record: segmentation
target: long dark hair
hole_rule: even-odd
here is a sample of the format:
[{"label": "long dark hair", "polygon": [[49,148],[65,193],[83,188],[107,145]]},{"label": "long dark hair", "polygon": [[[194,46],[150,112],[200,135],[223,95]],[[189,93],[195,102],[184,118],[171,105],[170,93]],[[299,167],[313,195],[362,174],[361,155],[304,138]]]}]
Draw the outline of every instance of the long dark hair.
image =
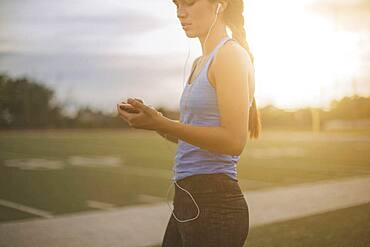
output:
[{"label": "long dark hair", "polygon": [[[243,0],[228,0],[226,9],[223,10],[223,15],[225,23],[229,28],[232,32],[232,38],[236,40],[241,46],[245,48],[249,55],[253,66],[254,66],[254,57],[250,50],[250,48],[247,41],[246,34],[244,26],[244,15],[243,17],[244,5]],[[249,112],[249,116],[248,129],[250,133],[250,138],[255,138],[256,140],[259,136],[261,131],[261,123],[256,103],[255,97],[253,95],[253,100],[252,105]],[[218,0],[208,0],[211,2],[215,2]]]}]

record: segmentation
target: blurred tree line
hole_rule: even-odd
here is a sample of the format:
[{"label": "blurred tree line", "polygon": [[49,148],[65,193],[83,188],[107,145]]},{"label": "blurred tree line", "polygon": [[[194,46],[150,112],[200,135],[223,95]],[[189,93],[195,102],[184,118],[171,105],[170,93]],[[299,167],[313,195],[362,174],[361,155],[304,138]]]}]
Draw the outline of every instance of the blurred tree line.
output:
[{"label": "blurred tree line", "polygon": [[[25,77],[15,78],[11,78],[5,74],[0,74],[0,129],[48,128],[128,128],[129,126],[114,113],[106,113],[98,110],[94,110],[89,107],[83,107],[79,108],[75,116],[71,117],[64,113],[64,106],[55,102],[55,94],[53,90],[38,82]],[[331,120],[347,120],[370,119],[370,97],[362,97],[355,95],[350,97],[345,97],[338,101],[336,100],[332,101],[330,105],[330,110],[326,111],[320,108],[307,107],[292,111],[277,108],[272,105],[259,108],[263,128],[274,128],[307,129],[311,128],[312,120],[312,110],[318,111],[321,124]],[[179,119],[179,112],[169,111],[161,107],[156,109],[165,116],[172,119]]]}]

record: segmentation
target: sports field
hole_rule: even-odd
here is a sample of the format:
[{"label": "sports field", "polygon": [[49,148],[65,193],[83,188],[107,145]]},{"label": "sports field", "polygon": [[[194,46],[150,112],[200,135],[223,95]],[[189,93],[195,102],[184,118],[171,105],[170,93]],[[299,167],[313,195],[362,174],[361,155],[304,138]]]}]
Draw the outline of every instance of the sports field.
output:
[{"label": "sports field", "polygon": [[[52,216],[91,210],[108,210],[112,208],[160,201],[164,201],[171,177],[176,145],[165,141],[155,132],[136,130],[35,130],[31,131],[0,131],[0,224],[17,220]],[[238,179],[243,190],[248,191],[263,189],[271,187],[347,177],[353,177],[370,174],[370,130],[312,133],[308,131],[265,130],[260,139],[248,142],[238,164]],[[271,237],[279,229],[295,227],[294,234],[275,234],[274,241],[282,242],[312,234],[310,243],[320,243],[321,236],[318,230],[324,221],[332,222],[333,226],[327,225],[334,236],[363,225],[358,231],[359,241],[366,241],[363,228],[369,229],[370,225],[364,221],[364,215],[369,215],[370,205],[364,205],[356,208],[339,211],[270,226],[261,226],[252,230],[249,240],[256,246],[284,246],[277,244],[272,244],[265,241],[273,241],[262,237],[267,231]],[[336,226],[335,221],[346,221],[346,215],[353,216],[353,224],[348,221],[348,226]],[[302,246],[311,246],[302,241]]]}]

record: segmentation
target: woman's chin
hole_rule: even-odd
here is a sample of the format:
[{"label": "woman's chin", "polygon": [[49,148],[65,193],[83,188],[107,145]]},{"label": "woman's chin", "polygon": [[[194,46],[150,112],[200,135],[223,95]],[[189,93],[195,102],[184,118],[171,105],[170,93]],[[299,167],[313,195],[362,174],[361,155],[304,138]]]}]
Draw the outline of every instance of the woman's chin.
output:
[{"label": "woman's chin", "polygon": [[188,31],[186,32],[185,33],[188,38],[194,38],[198,36],[193,33]]}]

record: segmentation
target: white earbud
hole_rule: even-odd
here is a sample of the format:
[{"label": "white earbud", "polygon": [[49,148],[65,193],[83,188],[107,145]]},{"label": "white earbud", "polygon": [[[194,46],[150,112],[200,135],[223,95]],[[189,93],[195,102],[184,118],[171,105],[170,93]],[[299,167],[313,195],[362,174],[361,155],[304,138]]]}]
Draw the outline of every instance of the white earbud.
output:
[{"label": "white earbud", "polygon": [[222,5],[223,4],[219,3],[217,5],[216,15],[218,15],[220,8],[221,10]]}]

